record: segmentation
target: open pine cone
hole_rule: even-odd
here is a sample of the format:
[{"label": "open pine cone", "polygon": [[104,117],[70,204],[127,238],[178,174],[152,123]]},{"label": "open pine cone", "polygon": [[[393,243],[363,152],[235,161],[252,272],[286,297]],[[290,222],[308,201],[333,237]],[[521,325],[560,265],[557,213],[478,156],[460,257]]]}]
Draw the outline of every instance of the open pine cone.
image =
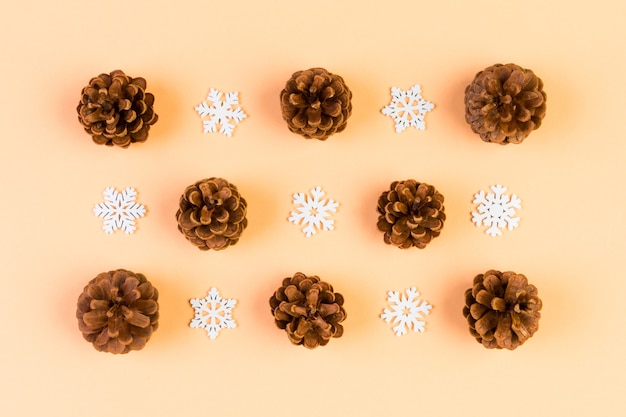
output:
[{"label": "open pine cone", "polygon": [[514,350],[537,332],[542,304],[535,286],[528,284],[527,278],[523,275],[512,272],[502,272],[495,270],[490,270],[483,274],[477,275],[474,279],[472,288],[468,289],[465,294],[466,301],[463,312],[469,324],[470,333],[486,348],[493,348]]},{"label": "open pine cone", "polygon": [[78,299],[76,316],[78,320],[79,328],[86,340],[92,343],[96,350],[118,354],[142,349],[158,326],[159,311],[158,298],[158,292],[147,279],[144,275],[121,269],[99,274],[87,284]]},{"label": "open pine cone", "polygon": [[157,122],[158,116],[153,110],[154,100],[153,94],[145,92],[146,86],[146,80],[142,78],[134,78],[127,76],[122,70],[116,70],[108,74],[102,74],[90,80],[89,85],[83,88],[80,101],[77,107],[78,117],[86,132],[90,134],[95,143],[110,146],[116,145],[126,148],[133,142],[146,142],[150,126]]},{"label": "open pine cone", "polygon": [[388,191],[384,191],[379,198],[377,208],[379,215],[377,226],[379,230],[384,232],[384,242],[404,249],[415,247],[422,249],[435,237],[439,236],[446,217],[444,211],[444,197],[433,186],[410,179],[405,181],[393,181]]},{"label": "open pine cone", "polygon": [[332,337],[341,337],[343,333],[343,327],[340,323],[346,319],[346,313],[343,307],[344,300],[342,295],[333,291],[333,287],[316,276],[308,276],[299,272],[292,277],[285,278],[281,286],[272,296],[269,301],[276,324],[280,329],[286,330],[289,340],[295,345],[302,345],[310,349],[326,345]]},{"label": "open pine cone", "polygon": [[237,243],[248,222],[246,216],[247,205],[246,201],[239,193],[236,186],[221,178],[213,177],[201,180],[187,187],[180,199],[179,208],[176,214],[179,231],[193,244],[202,250],[221,250]]},{"label": "open pine cone", "polygon": [[283,120],[287,122],[290,130],[303,136],[308,139],[326,140],[330,135],[344,130],[352,109],[351,99],[352,93],[344,82],[343,78],[338,75],[333,74],[322,68],[312,68],[312,69],[295,72],[287,82],[280,95]]},{"label": "open pine cone", "polygon": [[483,141],[501,144],[520,143],[534,130],[540,126],[546,112],[546,94],[543,90],[543,82],[532,71],[513,64],[495,64],[478,73],[472,83],[465,88],[465,119],[475,133],[479,134]]}]

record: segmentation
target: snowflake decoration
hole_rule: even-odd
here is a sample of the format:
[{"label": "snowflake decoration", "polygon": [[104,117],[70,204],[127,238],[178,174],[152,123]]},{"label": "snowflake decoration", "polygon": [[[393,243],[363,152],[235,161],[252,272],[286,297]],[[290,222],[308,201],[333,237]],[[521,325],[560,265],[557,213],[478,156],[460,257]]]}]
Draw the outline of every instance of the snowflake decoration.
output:
[{"label": "snowflake decoration", "polygon": [[487,194],[482,190],[474,196],[473,204],[478,204],[477,212],[472,212],[472,220],[478,228],[482,224],[489,227],[485,232],[491,236],[498,236],[502,234],[500,229],[506,227],[511,230],[517,227],[519,222],[519,217],[512,217],[516,214],[515,209],[521,209],[521,200],[514,194],[510,197],[505,194],[507,188],[499,184],[490,187],[493,192]]},{"label": "snowflake decoration", "polygon": [[211,340],[214,340],[222,329],[231,328],[236,328],[236,324],[232,317],[232,311],[237,301],[234,299],[225,299],[220,296],[218,290],[212,287],[205,298],[201,299],[194,298],[189,301],[195,311],[195,315],[190,324],[191,328],[204,328]]},{"label": "snowflake decoration", "polygon": [[425,124],[424,118],[426,113],[434,108],[434,104],[424,100],[421,96],[421,88],[418,83],[408,90],[402,90],[396,87],[392,87],[391,91],[392,97],[391,103],[382,109],[382,113],[393,118],[396,124],[395,127],[396,133],[402,132],[408,127],[414,127],[420,130],[425,130]]},{"label": "snowflake decoration", "polygon": [[219,132],[229,137],[231,137],[233,131],[236,124],[248,116],[238,107],[239,101],[238,96],[238,92],[230,92],[225,94],[225,99],[222,100],[222,92],[218,90],[211,88],[206,100],[194,108],[201,118],[210,117],[203,122],[204,128],[204,133],[213,133],[217,131],[218,124],[220,127]]},{"label": "snowflake decoration", "polygon": [[298,206],[296,211],[292,211],[288,220],[296,225],[301,224],[305,226],[302,230],[308,237],[317,233],[317,230],[334,230],[334,220],[330,219],[331,212],[335,212],[339,204],[331,199],[327,200],[322,198],[326,193],[318,186],[310,191],[310,196],[303,193],[297,193],[293,195],[293,205]]},{"label": "snowflake decoration", "polygon": [[131,234],[136,230],[135,219],[145,216],[146,210],[145,206],[135,202],[137,193],[133,187],[127,187],[121,194],[114,187],[107,187],[104,192],[104,202],[96,205],[93,210],[94,214],[104,220],[103,229],[106,233],[110,234],[121,228],[126,234]]},{"label": "snowflake decoration", "polygon": [[412,330],[415,332],[424,332],[425,321],[421,320],[424,316],[429,314],[432,306],[425,301],[419,299],[419,293],[415,286],[405,290],[405,294],[400,297],[400,293],[396,291],[389,291],[387,300],[390,304],[391,310],[385,308],[380,317],[388,323],[393,320],[393,324],[397,324],[393,329],[397,336],[406,335],[408,330]]}]

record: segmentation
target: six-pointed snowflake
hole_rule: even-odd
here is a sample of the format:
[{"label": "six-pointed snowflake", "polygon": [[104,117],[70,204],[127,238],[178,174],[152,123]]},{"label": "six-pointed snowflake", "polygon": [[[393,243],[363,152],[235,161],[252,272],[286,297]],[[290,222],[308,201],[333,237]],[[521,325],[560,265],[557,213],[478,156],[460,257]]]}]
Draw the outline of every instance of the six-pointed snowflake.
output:
[{"label": "six-pointed snowflake", "polygon": [[399,336],[406,334],[409,329],[415,332],[424,332],[425,326],[424,316],[429,314],[432,306],[425,301],[419,299],[419,293],[415,286],[405,290],[405,294],[400,295],[398,291],[389,291],[387,300],[390,304],[391,310],[385,308],[381,316],[389,324],[393,319],[393,324],[398,324],[392,329],[398,337]]},{"label": "six-pointed snowflake", "polygon": [[420,130],[425,130],[425,124],[424,118],[426,113],[434,108],[433,103],[424,100],[421,96],[421,89],[419,83],[407,90],[402,90],[396,87],[392,87],[391,91],[392,97],[391,103],[382,109],[382,113],[393,118],[396,124],[395,127],[396,133],[400,133],[408,127],[414,127]]},{"label": "six-pointed snowflake", "polygon": [[212,133],[217,131],[218,124],[220,128],[218,132],[230,137],[236,124],[243,120],[247,116],[239,106],[238,92],[230,92],[225,94],[225,99],[222,100],[222,92],[218,90],[211,88],[206,100],[194,108],[202,119],[208,116],[208,120],[204,120],[204,133]]},{"label": "six-pointed snowflake", "polygon": [[485,232],[491,236],[497,236],[502,234],[500,229],[506,227],[511,230],[517,227],[519,222],[519,217],[514,217],[516,213],[514,209],[521,209],[521,200],[514,194],[510,197],[505,194],[507,188],[499,184],[490,187],[493,192],[487,194],[482,190],[474,196],[473,204],[478,204],[477,212],[472,212],[472,220],[478,228],[482,224],[489,227]]},{"label": "six-pointed snowflake", "polygon": [[303,193],[297,193],[293,195],[293,205],[298,206],[296,211],[292,211],[288,220],[296,225],[301,224],[306,226],[302,229],[307,238],[317,233],[317,230],[334,230],[334,220],[330,219],[331,212],[335,212],[339,204],[331,199],[321,199],[325,194],[319,186],[310,190],[310,196]]},{"label": "six-pointed snowflake", "polygon": [[146,210],[144,206],[135,202],[136,196],[136,192],[134,188],[128,186],[121,194],[114,187],[107,187],[104,192],[104,198],[105,202],[99,204],[94,207],[93,211],[96,216],[104,219],[103,230],[107,233],[112,233],[118,229],[122,229],[126,234],[131,234],[136,230],[135,219],[145,216]]},{"label": "six-pointed snowflake", "polygon": [[218,290],[213,287],[205,298],[201,299],[194,298],[189,301],[195,311],[195,315],[190,324],[191,328],[204,328],[212,341],[217,337],[220,330],[228,328],[236,328],[236,324],[232,317],[232,311],[237,301],[234,299],[225,299],[220,296]]}]

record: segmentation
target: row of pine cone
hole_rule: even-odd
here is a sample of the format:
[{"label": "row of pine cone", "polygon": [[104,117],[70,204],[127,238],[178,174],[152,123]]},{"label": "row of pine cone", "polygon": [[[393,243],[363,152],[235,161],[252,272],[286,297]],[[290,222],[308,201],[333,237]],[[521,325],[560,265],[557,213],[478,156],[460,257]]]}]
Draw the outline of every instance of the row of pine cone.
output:
[{"label": "row of pine cone", "polygon": [[[247,217],[247,201],[239,192],[235,185],[222,178],[213,177],[198,181],[187,187],[180,198],[178,210],[176,216],[179,230],[190,243],[202,250],[222,250],[237,243],[248,224]],[[381,193],[377,205],[378,218],[377,228],[384,233],[384,242],[404,249],[414,247],[422,249],[434,238],[440,235],[445,219],[444,197],[433,186],[413,180],[394,181],[387,190]]]},{"label": "row of pine cone", "polygon": [[[485,141],[501,144],[520,143],[534,130],[540,126],[546,111],[546,98],[542,81],[532,71],[513,64],[495,64],[479,72],[465,90],[465,118],[471,129]],[[147,84],[145,78],[128,76],[122,70],[116,70],[108,74],[103,73],[91,79],[88,85],[83,88],[77,110],[79,121],[95,143],[110,146],[128,147],[132,143],[146,141],[151,126],[157,122],[158,117],[154,110],[154,95],[146,92]],[[323,68],[313,68],[296,72],[289,78],[280,94],[280,103],[282,116],[291,131],[308,139],[326,140],[332,135],[345,129],[352,110],[352,93],[342,77]]]},{"label": "row of pine cone", "polygon": [[[86,285],[78,298],[76,316],[82,336],[99,351],[121,354],[143,349],[158,326],[159,315],[158,292],[144,275],[121,269],[99,274]],[[522,274],[490,270],[475,277],[471,288],[466,291],[463,314],[468,322],[471,335],[486,348],[516,349],[537,332],[542,304],[536,288]],[[347,316],[342,295],[334,290],[333,286],[314,275],[309,276],[299,272],[285,279],[269,299],[269,305],[277,327],[285,331],[290,342],[311,349],[326,345],[333,338],[339,338],[344,334],[343,322]]]}]

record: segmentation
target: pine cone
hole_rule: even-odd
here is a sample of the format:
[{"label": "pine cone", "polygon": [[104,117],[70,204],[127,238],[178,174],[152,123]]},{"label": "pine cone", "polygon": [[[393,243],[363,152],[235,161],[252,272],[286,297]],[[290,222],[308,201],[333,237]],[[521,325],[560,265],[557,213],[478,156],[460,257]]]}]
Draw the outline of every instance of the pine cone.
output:
[{"label": "pine cone", "polygon": [[466,302],[463,313],[468,321],[471,334],[487,348],[493,348],[513,350],[522,344],[537,331],[542,305],[536,286],[528,284],[527,278],[523,275],[512,272],[502,272],[494,270],[490,270],[483,274],[479,274],[474,278],[473,287],[465,292]]},{"label": "pine cone", "polygon": [[142,349],[158,326],[159,311],[158,298],[158,292],[147,279],[144,275],[121,269],[99,274],[87,284],[78,299],[76,316],[78,320],[79,328],[86,340],[92,343],[96,350],[118,354]]},{"label": "pine cone", "polygon": [[126,75],[120,70],[116,70],[108,74],[102,74],[90,80],[89,85],[83,88],[81,98],[77,108],[78,118],[86,132],[90,134],[95,143],[110,146],[116,145],[126,148],[132,143],[147,141],[149,127],[159,119],[153,109],[154,99],[153,94],[145,92],[146,86],[146,80],[142,78],[133,78]]},{"label": "pine cone", "polygon": [[274,294],[269,301],[275,320],[276,325],[281,329],[285,329],[289,339],[294,345],[302,345],[310,349],[326,345],[331,337],[340,338],[343,333],[343,327],[340,323],[346,319],[346,313],[343,307],[344,300],[341,294],[333,292],[333,287],[316,276],[308,276],[299,272],[292,277],[285,278],[281,286]]},{"label": "pine cone", "polygon": [[221,178],[211,178],[201,180],[192,185],[187,187],[180,199],[179,208],[176,214],[179,231],[184,234],[187,239],[201,250],[221,250],[237,243],[243,231],[247,226],[246,210],[247,206],[246,200],[240,196],[236,186]]},{"label": "pine cone", "polygon": [[281,106],[283,119],[287,122],[290,130],[303,136],[308,139],[326,140],[330,135],[344,130],[352,109],[351,99],[352,93],[344,82],[343,78],[338,75],[333,74],[322,68],[312,68],[312,69],[295,72],[287,82],[285,87],[281,92]]},{"label": "pine cone", "polygon": [[546,94],[543,90],[543,82],[531,70],[522,68],[514,64],[495,64],[478,73],[472,83],[465,88],[465,120],[470,124],[472,131],[479,134],[483,141],[501,144],[520,143],[534,130],[540,126],[546,112]]},{"label": "pine cone", "polygon": [[391,184],[389,191],[383,192],[379,198],[377,208],[379,215],[377,226],[379,230],[384,232],[384,242],[405,249],[415,246],[422,249],[435,237],[439,236],[446,217],[444,211],[444,197],[433,186],[410,179],[405,181],[396,181]]}]

